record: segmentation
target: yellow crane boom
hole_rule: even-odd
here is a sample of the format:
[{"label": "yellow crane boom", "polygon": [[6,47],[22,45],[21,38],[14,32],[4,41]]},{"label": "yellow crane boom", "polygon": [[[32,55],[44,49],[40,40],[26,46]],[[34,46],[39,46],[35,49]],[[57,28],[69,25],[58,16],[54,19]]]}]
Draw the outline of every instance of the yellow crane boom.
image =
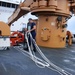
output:
[{"label": "yellow crane boom", "polygon": [[33,2],[33,0],[25,0],[24,2],[19,5],[17,9],[16,8],[14,12],[8,19],[8,23],[7,23],[9,26],[14,22],[20,18],[22,16],[28,13],[29,11],[30,13],[30,7],[29,9],[30,6]]}]

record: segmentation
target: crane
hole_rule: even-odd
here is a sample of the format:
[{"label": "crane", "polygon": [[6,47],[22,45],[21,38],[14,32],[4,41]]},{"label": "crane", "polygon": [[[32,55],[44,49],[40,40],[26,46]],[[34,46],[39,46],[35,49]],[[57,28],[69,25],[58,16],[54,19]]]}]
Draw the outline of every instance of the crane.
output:
[{"label": "crane", "polygon": [[66,44],[66,33],[67,25],[66,21],[70,18],[71,18],[71,16],[70,12],[74,14],[75,14],[75,0],[24,0],[24,2],[20,3],[20,4],[17,9],[15,9],[14,13],[9,17],[7,25],[8,23],[9,27],[13,22],[17,21],[21,16],[25,15],[30,12],[32,13],[30,14],[37,16],[38,18],[37,27],[36,34],[37,32],[36,41],[39,46],[54,48],[64,48]]}]

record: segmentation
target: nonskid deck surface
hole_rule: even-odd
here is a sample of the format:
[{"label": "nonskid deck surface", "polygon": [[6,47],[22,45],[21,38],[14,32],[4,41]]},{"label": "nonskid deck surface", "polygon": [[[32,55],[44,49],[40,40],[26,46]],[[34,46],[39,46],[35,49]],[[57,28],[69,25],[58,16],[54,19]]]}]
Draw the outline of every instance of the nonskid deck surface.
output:
[{"label": "nonskid deck surface", "polygon": [[[37,67],[35,63],[26,55],[28,54],[24,54],[19,51],[17,50],[19,49],[16,49],[12,47],[11,46],[10,50],[1,50],[0,53],[0,75],[61,75],[59,74],[58,73],[51,70],[47,68],[41,68]],[[73,74],[71,75],[75,75],[75,44],[71,45],[73,46],[67,46],[66,48],[62,49],[53,49],[40,47],[42,51],[50,61],[51,61],[58,66],[71,73]],[[36,54],[37,55],[38,55],[37,51]]]}]

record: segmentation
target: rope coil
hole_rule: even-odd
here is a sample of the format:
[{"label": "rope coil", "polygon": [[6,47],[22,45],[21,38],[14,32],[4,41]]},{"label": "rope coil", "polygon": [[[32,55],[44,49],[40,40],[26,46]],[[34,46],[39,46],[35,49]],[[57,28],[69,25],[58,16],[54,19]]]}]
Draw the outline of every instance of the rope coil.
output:
[{"label": "rope coil", "polygon": [[30,32],[28,33],[30,37],[36,48],[36,49],[43,59],[38,58],[40,57],[35,56],[35,55],[32,51],[29,45],[27,34],[26,32],[25,37],[26,38],[29,51],[30,52],[27,52],[20,48],[19,49],[22,53],[26,53],[30,56],[27,56],[32,59],[38,67],[43,68],[47,67],[48,68],[59,73],[61,75],[72,75],[72,74],[57,66],[50,61],[42,52],[38,46],[35,41],[32,37],[31,33]]}]

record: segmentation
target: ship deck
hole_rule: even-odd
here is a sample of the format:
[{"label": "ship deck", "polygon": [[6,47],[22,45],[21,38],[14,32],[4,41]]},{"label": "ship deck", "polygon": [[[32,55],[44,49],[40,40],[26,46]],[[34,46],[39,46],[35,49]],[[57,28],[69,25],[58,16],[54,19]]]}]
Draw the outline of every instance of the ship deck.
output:
[{"label": "ship deck", "polygon": [[[26,55],[28,54],[24,54],[22,53],[17,49],[13,47],[11,47],[10,50],[0,50],[0,75],[60,75],[60,74],[47,68],[41,68],[37,67],[35,63]],[[61,49],[53,49],[40,47],[40,48],[47,58],[52,62],[58,66],[71,73],[73,74],[71,75],[75,75],[75,44],[71,45],[73,46],[66,46],[65,48]],[[36,54],[37,55],[38,55],[37,51]]]}]

